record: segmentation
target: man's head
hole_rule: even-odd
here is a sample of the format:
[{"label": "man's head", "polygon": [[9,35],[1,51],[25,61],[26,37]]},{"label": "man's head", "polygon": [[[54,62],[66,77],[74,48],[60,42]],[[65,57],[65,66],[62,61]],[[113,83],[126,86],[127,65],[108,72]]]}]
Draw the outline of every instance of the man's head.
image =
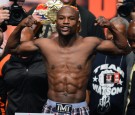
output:
[{"label": "man's head", "polygon": [[[129,24],[129,22],[125,19],[121,17],[115,17],[110,20],[110,21],[116,28],[116,29],[124,35],[126,36],[127,31]],[[112,33],[108,30],[107,29],[106,39],[111,40],[113,39],[113,37]]]},{"label": "man's head", "polygon": [[130,22],[128,29],[127,35],[129,42],[130,45],[134,53],[135,51],[135,20],[134,20]]},{"label": "man's head", "polygon": [[75,6],[76,4],[76,0],[61,0],[61,3],[62,1],[64,5],[71,5]]},{"label": "man's head", "polygon": [[57,14],[56,27],[59,34],[65,36],[73,35],[79,32],[80,26],[79,16],[79,12],[77,8],[73,6],[68,5],[64,5],[58,12]]}]

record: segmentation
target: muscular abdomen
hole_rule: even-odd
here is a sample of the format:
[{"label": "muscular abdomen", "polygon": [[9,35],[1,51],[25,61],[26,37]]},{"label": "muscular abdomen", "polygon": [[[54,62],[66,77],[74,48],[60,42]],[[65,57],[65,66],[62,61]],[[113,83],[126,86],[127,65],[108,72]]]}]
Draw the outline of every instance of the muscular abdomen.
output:
[{"label": "muscular abdomen", "polygon": [[89,69],[88,69],[87,65],[77,65],[73,66],[72,64],[62,64],[58,66],[54,65],[52,65],[50,69],[48,71],[49,89],[48,95],[49,99],[54,100],[59,102],[74,103],[80,102],[85,100],[85,95],[88,78]]}]

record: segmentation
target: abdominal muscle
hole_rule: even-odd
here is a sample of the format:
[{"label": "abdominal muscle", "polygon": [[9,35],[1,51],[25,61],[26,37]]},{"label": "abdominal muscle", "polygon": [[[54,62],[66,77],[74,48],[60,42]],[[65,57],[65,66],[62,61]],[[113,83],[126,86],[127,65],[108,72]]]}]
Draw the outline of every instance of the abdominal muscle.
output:
[{"label": "abdominal muscle", "polygon": [[85,100],[86,89],[88,76],[88,68],[86,67],[81,67],[80,65],[76,67],[72,67],[72,66],[65,65],[65,66],[54,67],[53,69],[49,69],[48,74],[49,89],[48,94],[48,98],[54,101],[64,103],[77,103],[81,102]]}]

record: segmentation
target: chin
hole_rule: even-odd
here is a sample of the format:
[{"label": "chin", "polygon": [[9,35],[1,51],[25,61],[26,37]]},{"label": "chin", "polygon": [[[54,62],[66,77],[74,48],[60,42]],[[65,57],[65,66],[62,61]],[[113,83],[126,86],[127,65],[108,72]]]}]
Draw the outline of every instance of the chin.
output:
[{"label": "chin", "polygon": [[61,33],[63,36],[67,36],[71,33],[68,32],[65,32],[61,31]]},{"label": "chin", "polygon": [[68,33],[62,33],[63,36],[67,36],[71,34]]}]

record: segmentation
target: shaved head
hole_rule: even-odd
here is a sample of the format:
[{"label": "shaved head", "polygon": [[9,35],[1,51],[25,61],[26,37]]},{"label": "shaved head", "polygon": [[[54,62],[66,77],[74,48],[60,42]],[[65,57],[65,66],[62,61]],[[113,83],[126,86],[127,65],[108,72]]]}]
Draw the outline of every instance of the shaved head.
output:
[{"label": "shaved head", "polygon": [[75,16],[76,14],[77,19],[79,19],[79,9],[78,11],[77,7],[69,5],[63,5],[59,11],[58,11],[57,15],[59,15],[64,11],[62,10],[68,11],[72,11]]}]

